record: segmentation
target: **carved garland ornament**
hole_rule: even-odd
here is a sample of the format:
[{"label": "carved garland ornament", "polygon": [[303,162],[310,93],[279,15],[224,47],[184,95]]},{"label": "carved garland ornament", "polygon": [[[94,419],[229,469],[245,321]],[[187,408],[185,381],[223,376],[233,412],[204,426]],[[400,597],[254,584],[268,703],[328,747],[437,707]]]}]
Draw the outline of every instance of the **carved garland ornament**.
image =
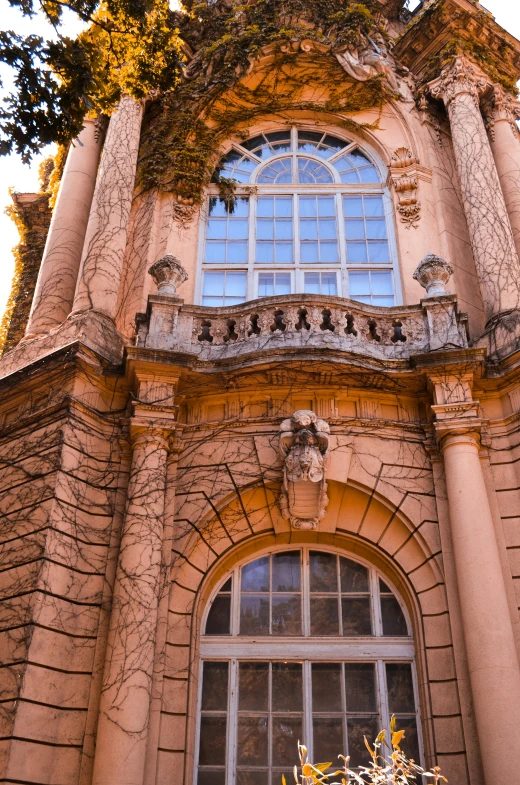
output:
[{"label": "carved garland ornament", "polygon": [[325,474],[326,461],[328,453],[330,428],[324,420],[318,418],[315,413],[309,410],[298,410],[289,418],[283,421],[280,427],[280,447],[284,460],[283,484],[280,499],[280,507],[282,516],[290,521],[292,528],[302,530],[316,529],[319,521],[325,516],[328,501]]}]

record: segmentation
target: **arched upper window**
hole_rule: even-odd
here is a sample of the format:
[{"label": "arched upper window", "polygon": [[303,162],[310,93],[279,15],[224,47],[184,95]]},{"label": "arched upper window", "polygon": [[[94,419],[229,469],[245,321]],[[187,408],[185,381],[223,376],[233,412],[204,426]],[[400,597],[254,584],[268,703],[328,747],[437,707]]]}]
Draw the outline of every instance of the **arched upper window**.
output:
[{"label": "arched upper window", "polygon": [[391,204],[384,187],[384,176],[370,156],[355,143],[324,132],[293,128],[261,134],[234,146],[221,160],[217,169],[219,177],[235,181],[237,201],[228,203],[219,198],[217,185],[209,196],[206,232],[201,259],[203,274],[199,298],[203,305],[214,306],[230,305],[258,297],[304,292],[313,294],[338,295],[380,306],[391,306],[397,303],[396,256],[392,230]]},{"label": "arched upper window", "polygon": [[350,754],[352,767],[368,762],[363,737],[372,740],[383,727],[388,729],[391,715],[395,713],[398,727],[405,730],[404,750],[417,761],[421,760],[413,640],[405,609],[389,583],[371,566],[333,552],[304,546],[272,552],[235,568],[217,590],[204,617],[201,644],[202,684],[200,693],[196,785],[280,785],[282,773],[290,783],[290,773],[297,760],[297,740],[305,743],[314,762],[337,761],[337,754]]}]

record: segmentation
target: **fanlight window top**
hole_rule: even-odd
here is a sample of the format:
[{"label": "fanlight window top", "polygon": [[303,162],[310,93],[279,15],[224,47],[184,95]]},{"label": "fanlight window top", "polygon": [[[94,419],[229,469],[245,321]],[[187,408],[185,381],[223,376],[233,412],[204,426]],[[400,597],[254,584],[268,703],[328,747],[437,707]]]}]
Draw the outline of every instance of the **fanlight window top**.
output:
[{"label": "fanlight window top", "polygon": [[[336,182],[351,184],[379,184],[382,178],[373,163],[356,145],[326,133],[293,129],[289,130],[258,135],[237,145],[221,159],[217,171],[220,176],[243,184],[255,181],[261,184],[330,184]],[[327,165],[316,160],[316,158],[327,159]]]},{"label": "fanlight window top", "polygon": [[410,637],[408,624],[400,602],[393,591],[371,567],[337,554],[316,550],[298,549],[267,554],[236,569],[231,577],[221,586],[210,607],[205,628],[205,635],[339,637]]}]

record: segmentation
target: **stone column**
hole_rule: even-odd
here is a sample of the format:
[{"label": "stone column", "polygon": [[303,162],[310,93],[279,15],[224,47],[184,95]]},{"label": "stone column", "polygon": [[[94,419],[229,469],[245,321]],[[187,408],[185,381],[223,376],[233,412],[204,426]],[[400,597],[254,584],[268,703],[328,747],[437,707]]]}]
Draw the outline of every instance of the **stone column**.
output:
[{"label": "stone column", "polygon": [[[479,457],[480,443],[480,422],[475,401],[433,406],[437,417],[436,428],[443,454],[455,564],[462,620],[478,736],[486,785],[496,785],[498,771],[502,782],[514,782],[518,777],[518,760],[520,753],[520,672],[513,631],[491,511]],[[465,387],[463,379],[454,384],[450,394]]]},{"label": "stone column", "polygon": [[169,447],[169,439],[174,427],[172,410],[169,418],[145,405],[137,404],[130,426],[133,451],[126,511],[123,527],[114,589],[103,684],[101,696],[93,777],[93,785],[143,785],[151,699],[159,597],[160,593],[167,458]]},{"label": "stone column", "polygon": [[86,231],[93,195],[102,144],[95,121],[85,119],[83,129],[70,146],[47,238],[31,310],[26,330],[26,338],[46,333],[65,321],[72,307]]},{"label": "stone column", "polygon": [[490,133],[490,142],[512,229],[517,252],[520,256],[520,133],[515,122],[518,111],[518,103],[498,85],[494,85],[492,101],[488,104],[486,117]]},{"label": "stone column", "polygon": [[431,95],[444,101],[449,115],[453,145],[468,228],[487,320],[502,313],[518,308],[520,304],[520,262],[516,249],[510,222],[491,149],[479,105],[479,96],[489,88],[490,84],[484,74],[465,58],[457,56],[450,65],[443,70],[439,78],[428,84]]},{"label": "stone column", "polygon": [[91,309],[102,313],[114,320],[116,313],[135,179],[143,106],[126,95],[121,101],[117,110],[111,117],[102,156],[87,229],[80,270],[73,306],[73,313]]}]

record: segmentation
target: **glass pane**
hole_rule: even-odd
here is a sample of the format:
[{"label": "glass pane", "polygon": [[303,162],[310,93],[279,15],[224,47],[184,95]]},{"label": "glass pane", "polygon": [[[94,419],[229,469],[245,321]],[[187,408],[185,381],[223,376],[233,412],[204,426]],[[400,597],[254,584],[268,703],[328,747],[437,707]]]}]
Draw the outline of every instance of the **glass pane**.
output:
[{"label": "glass pane", "polygon": [[226,730],[227,720],[226,716],[214,716],[202,715],[200,725],[199,765],[225,765],[226,751]]},{"label": "glass pane", "polygon": [[337,576],[336,563],[337,557],[333,554],[311,551],[310,556],[310,592],[337,592],[338,588],[337,583]]},{"label": "glass pane", "polygon": [[241,574],[241,587],[242,591],[269,591],[269,556],[264,556],[242,567]]},{"label": "glass pane", "polygon": [[347,245],[347,263],[352,264],[356,264],[363,263],[367,262],[367,252],[365,243],[356,243],[348,242]]},{"label": "glass pane", "polygon": [[380,593],[388,593],[393,594],[392,590],[388,587],[388,585],[384,583],[380,578],[379,580],[379,589]]},{"label": "glass pane", "polygon": [[343,636],[372,635],[371,623],[370,598],[347,598],[343,597],[341,602],[342,608],[343,630]]},{"label": "glass pane", "polygon": [[[300,552],[295,551],[293,552],[278,553],[273,555],[272,574],[272,591],[300,591]],[[284,276],[278,275],[277,279]]]},{"label": "glass pane", "polygon": [[375,682],[375,663],[345,663],[345,678],[346,706],[348,712],[373,712],[377,711],[376,691]]},{"label": "glass pane", "polygon": [[322,597],[311,597],[310,601],[311,631],[311,635],[339,635],[339,625],[338,602],[336,597],[320,598]]},{"label": "glass pane", "polygon": [[381,597],[381,606],[383,629],[383,635],[388,636],[404,636],[408,635],[406,620],[400,605],[393,595],[388,597]]},{"label": "glass pane", "polygon": [[228,695],[228,662],[205,662],[203,666],[203,682],[201,706],[202,710],[227,711]]},{"label": "glass pane", "polygon": [[226,275],[226,288],[225,292],[227,296],[234,297],[245,297],[246,289],[246,273],[238,273],[228,272]]},{"label": "glass pane", "polygon": [[215,635],[230,634],[230,608],[231,600],[230,596],[223,596],[217,595],[212,604],[206,622],[205,634],[210,635]]},{"label": "glass pane", "polygon": [[369,273],[349,273],[349,289],[350,295],[365,295],[370,293]]},{"label": "glass pane", "polygon": [[226,202],[217,197],[211,197],[209,201],[209,215],[213,217],[226,217],[227,215]]},{"label": "glass pane", "polygon": [[411,665],[404,663],[386,663],[386,672],[389,708],[391,713],[408,712],[415,712],[415,706]]},{"label": "glass pane", "polygon": [[207,236],[208,239],[226,239],[226,220],[220,220],[216,219],[208,221]]},{"label": "glass pane", "polygon": [[[312,663],[312,708],[313,712],[342,712],[341,684],[341,665],[338,663]],[[336,756],[341,753],[337,752]]]},{"label": "glass pane", "polygon": [[300,236],[301,240],[314,240],[318,238],[318,233],[317,224],[316,220],[300,220]]},{"label": "glass pane", "polygon": [[226,246],[225,242],[208,241],[206,244],[206,248],[205,261],[208,263],[225,263],[225,256]]},{"label": "glass pane", "polygon": [[338,262],[338,254],[337,243],[333,242],[325,242],[327,243],[320,242],[320,260],[322,263],[331,264]]},{"label": "glass pane", "polygon": [[393,295],[392,274],[389,272],[372,272],[371,277],[372,293],[378,295]]},{"label": "glass pane", "polygon": [[368,158],[362,153],[358,149],[348,152],[348,157],[352,162],[356,166],[362,166],[370,163]]},{"label": "glass pane", "polygon": [[312,217],[317,215],[316,197],[299,197],[299,211],[301,217]]},{"label": "glass pane", "polygon": [[340,557],[340,564],[341,592],[369,592],[368,575],[368,571],[366,567],[356,562]]},{"label": "glass pane", "polygon": [[380,182],[380,178],[377,170],[373,167],[367,167],[359,170],[360,180],[364,183],[376,183]]},{"label": "glass pane", "polygon": [[253,770],[247,771],[241,770],[237,770],[236,781],[237,785],[268,785],[268,781],[269,777],[268,770]]},{"label": "glass pane", "polygon": [[337,295],[337,287],[336,274],[323,273],[321,276],[321,284],[322,294],[329,295]]},{"label": "glass pane", "polygon": [[301,663],[272,663],[272,705],[273,711],[284,711],[289,712],[302,711],[303,703],[302,668]]},{"label": "glass pane", "polygon": [[225,592],[231,592],[232,586],[232,578],[230,577],[222,586],[220,589],[220,593]]},{"label": "glass pane", "polygon": [[197,785],[225,785],[226,777],[225,770],[199,770],[197,780]]},{"label": "glass pane", "polygon": [[363,220],[349,220],[351,219],[345,221],[345,231],[347,240],[364,239],[365,237],[365,226]]},{"label": "glass pane", "polygon": [[267,220],[259,219],[257,223],[257,239],[262,240],[274,240],[274,225],[272,220]]},{"label": "glass pane", "polygon": [[274,293],[274,274],[264,274],[259,274],[258,295],[261,297],[268,296],[272,296]]},{"label": "glass pane", "polygon": [[298,131],[298,141],[302,140],[303,141],[312,141],[318,143],[320,142],[323,136],[323,132],[316,132],[305,130],[301,130],[303,131]]},{"label": "glass pane", "polygon": [[405,730],[405,735],[401,743],[401,746],[407,757],[419,763],[420,759],[419,745],[416,718],[414,716],[408,718],[398,717],[396,723],[396,730]]},{"label": "glass pane", "polygon": [[274,261],[274,246],[269,243],[263,243],[257,242],[256,247],[256,262],[260,264],[272,264]]},{"label": "glass pane", "polygon": [[318,197],[318,214],[320,217],[327,216],[335,216],[336,213],[335,208],[335,202],[333,197]]},{"label": "glass pane", "polygon": [[342,183],[349,184],[356,184],[360,182],[360,179],[357,170],[352,170],[341,173],[340,178]]},{"label": "glass pane", "polygon": [[260,634],[265,635],[269,634],[269,599],[260,595],[241,595],[240,618],[240,634],[245,635]]},{"label": "glass pane", "polygon": [[390,307],[394,306],[395,302],[393,297],[379,297],[375,296],[372,298],[372,302],[375,306],[382,307]]},{"label": "glass pane", "polygon": [[348,753],[350,756],[350,767],[353,768],[362,765],[368,765],[370,758],[369,754],[364,742],[365,735],[368,742],[372,744],[380,729],[378,717],[363,717],[357,718],[347,717],[348,741]]},{"label": "glass pane", "polygon": [[276,262],[285,264],[286,263],[292,263],[293,259],[293,247],[292,243],[276,243]]},{"label": "glass pane", "polygon": [[319,273],[304,273],[304,292],[307,293],[320,294],[320,277]]},{"label": "glass pane", "polygon": [[346,217],[352,216],[357,217],[363,216],[364,213],[363,208],[363,201],[362,197],[345,197],[343,201],[344,207],[344,213]]},{"label": "glass pane", "polygon": [[302,263],[319,263],[318,243],[311,243],[307,242],[301,244],[301,259]]},{"label": "glass pane", "polygon": [[268,766],[268,718],[266,715],[260,716],[249,716],[239,715],[237,725],[237,764]]},{"label": "glass pane", "polygon": [[382,197],[376,196],[371,197],[364,197],[364,212],[367,217],[382,216],[384,215],[383,205],[383,201]]},{"label": "glass pane", "polygon": [[245,662],[239,662],[239,711],[268,711],[269,675],[269,663]]},{"label": "glass pane", "polygon": [[276,295],[285,295],[291,293],[291,279],[290,274],[276,274]]},{"label": "glass pane", "polygon": [[270,197],[259,197],[257,204],[257,216],[264,217],[272,217],[274,214],[274,198]]},{"label": "glass pane", "polygon": [[388,242],[369,242],[368,247],[369,261],[372,263],[389,263]]},{"label": "glass pane", "polygon": [[227,262],[232,263],[245,264],[247,261],[247,243],[243,242],[234,242],[228,244]]},{"label": "glass pane", "polygon": [[276,219],[276,238],[279,240],[291,240],[293,235],[292,228],[292,222],[284,219]]},{"label": "glass pane", "polygon": [[292,217],[292,197],[276,197],[276,217],[280,218],[285,217]]},{"label": "glass pane", "polygon": [[319,219],[319,229],[320,239],[325,240],[332,240],[336,239],[336,223],[334,219]]},{"label": "glass pane", "polygon": [[272,721],[272,733],[273,737],[272,746],[272,762],[274,766],[293,766],[297,757],[297,746],[298,740],[302,741],[302,721],[301,717],[288,716],[286,715],[281,717],[273,716]]},{"label": "glass pane", "polygon": [[338,759],[339,751],[344,749],[343,730],[343,722],[342,717],[327,718],[319,717],[313,717],[314,761],[318,763],[331,762],[336,769],[339,762]]},{"label": "glass pane", "polygon": [[386,225],[384,220],[377,220],[367,220],[366,224],[367,238],[370,239],[382,239],[386,238]]},{"label": "glass pane", "polygon": [[272,635],[302,635],[301,618],[301,603],[300,594],[294,595],[274,595],[272,598]]}]

